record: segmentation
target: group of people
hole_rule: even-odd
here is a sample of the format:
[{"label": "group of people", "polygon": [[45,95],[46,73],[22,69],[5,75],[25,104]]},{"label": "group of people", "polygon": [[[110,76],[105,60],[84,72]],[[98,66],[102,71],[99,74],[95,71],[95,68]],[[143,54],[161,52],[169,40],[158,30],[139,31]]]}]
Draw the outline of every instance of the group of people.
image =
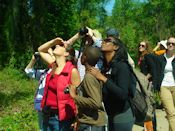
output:
[{"label": "group of people", "polygon": [[[175,124],[174,126],[175,120],[175,37],[170,37],[166,40],[163,40],[157,43],[157,46],[152,50],[148,41],[143,41],[138,45],[139,57],[138,64],[142,73],[146,75],[152,86],[152,91],[155,91],[159,93],[160,97],[163,107],[165,110],[167,115],[167,119],[169,123],[169,127],[170,131],[175,131]],[[155,115],[153,119],[153,129],[156,130],[156,114],[153,115]]]},{"label": "group of people", "polygon": [[[131,88],[131,81],[134,81],[131,69],[135,67],[134,62],[127,51],[127,49],[120,38],[118,31],[112,28],[106,32],[106,38],[102,39],[101,34],[96,30],[87,27],[82,29],[70,39],[66,41],[58,37],[45,43],[38,48],[38,52],[33,55],[31,60],[24,70],[28,76],[39,80],[39,87],[36,94],[34,103],[35,108],[38,112],[39,124],[40,130],[45,131],[103,131],[107,130],[112,131],[132,131],[135,120],[129,101],[129,88]],[[167,115],[171,131],[175,130],[174,124],[175,120],[175,56],[174,52],[175,48],[175,37],[171,37],[165,42],[166,47],[163,55],[158,56],[156,52],[159,46],[154,49],[154,54],[150,52],[149,45],[145,40],[141,42],[138,47],[139,57],[138,64],[143,74],[145,74],[152,85],[153,89],[160,91],[160,96]],[[34,68],[34,65],[37,61],[38,56],[48,65],[48,69],[38,69]],[[78,39],[83,39],[79,50],[74,50],[72,46]],[[156,124],[154,126],[154,130],[156,130]],[[161,43],[158,43],[160,47]],[[156,123],[156,120],[152,123]]]}]

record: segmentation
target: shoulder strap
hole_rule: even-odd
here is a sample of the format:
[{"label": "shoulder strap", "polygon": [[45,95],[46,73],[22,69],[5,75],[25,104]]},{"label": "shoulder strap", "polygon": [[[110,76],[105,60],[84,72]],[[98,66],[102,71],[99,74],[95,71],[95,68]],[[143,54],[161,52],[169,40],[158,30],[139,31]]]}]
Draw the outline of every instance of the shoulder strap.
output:
[{"label": "shoulder strap", "polygon": [[146,93],[137,75],[136,74],[137,71],[138,73],[137,69],[133,69],[132,72],[135,77],[137,82],[138,82],[139,86],[139,87],[141,91],[144,95],[145,97],[146,95]]}]

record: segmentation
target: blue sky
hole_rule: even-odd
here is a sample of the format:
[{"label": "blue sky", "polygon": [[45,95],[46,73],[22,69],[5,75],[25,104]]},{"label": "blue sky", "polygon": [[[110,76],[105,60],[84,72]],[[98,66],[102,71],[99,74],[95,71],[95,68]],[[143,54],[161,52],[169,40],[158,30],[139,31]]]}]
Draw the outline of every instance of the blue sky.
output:
[{"label": "blue sky", "polygon": [[109,15],[111,15],[113,6],[114,6],[115,0],[110,0],[110,2],[108,2],[105,8],[107,11]]},{"label": "blue sky", "polygon": [[[116,0],[110,0],[110,2],[108,2],[106,6],[105,7],[105,8],[108,13],[108,15],[112,15],[112,11],[115,1]],[[147,0],[138,0],[141,2],[145,2]]]}]

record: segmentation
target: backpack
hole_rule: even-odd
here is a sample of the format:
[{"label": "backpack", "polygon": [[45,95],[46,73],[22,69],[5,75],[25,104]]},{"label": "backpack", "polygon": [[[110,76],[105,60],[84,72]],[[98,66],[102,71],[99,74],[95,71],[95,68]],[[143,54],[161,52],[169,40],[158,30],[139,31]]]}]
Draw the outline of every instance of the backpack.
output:
[{"label": "backpack", "polygon": [[130,103],[133,114],[134,115],[136,119],[135,122],[138,123],[152,120],[153,116],[153,113],[155,109],[154,106],[155,101],[154,103],[153,95],[150,88],[148,79],[147,79],[145,75],[136,69],[132,69],[132,74],[133,76],[136,81],[136,86],[131,88],[130,89],[130,94],[131,94],[129,98],[129,103]]}]

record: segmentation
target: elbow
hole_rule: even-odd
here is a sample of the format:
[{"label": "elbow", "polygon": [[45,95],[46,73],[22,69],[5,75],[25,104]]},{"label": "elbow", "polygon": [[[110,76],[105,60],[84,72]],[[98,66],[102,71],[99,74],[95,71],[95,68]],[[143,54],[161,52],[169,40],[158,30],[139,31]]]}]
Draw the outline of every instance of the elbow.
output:
[{"label": "elbow", "polygon": [[42,51],[41,47],[38,47],[38,52],[42,52]]}]

